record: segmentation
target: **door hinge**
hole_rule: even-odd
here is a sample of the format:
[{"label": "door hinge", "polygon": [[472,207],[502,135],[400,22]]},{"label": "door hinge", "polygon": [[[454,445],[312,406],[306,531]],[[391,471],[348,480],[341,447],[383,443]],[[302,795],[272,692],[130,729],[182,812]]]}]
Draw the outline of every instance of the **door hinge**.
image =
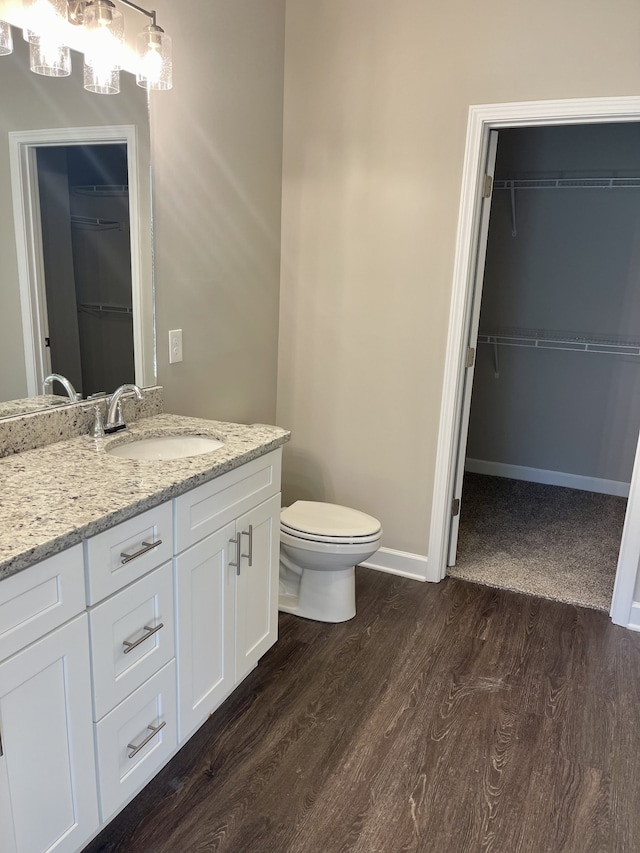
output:
[{"label": "door hinge", "polygon": [[46,348],[50,348],[50,337],[45,337],[45,346]]},{"label": "door hinge", "polygon": [[452,517],[457,517],[460,513],[460,508],[461,502],[459,498],[457,498],[452,500],[451,513]]},{"label": "door hinge", "polygon": [[1,758],[4,754],[2,739],[2,733],[0,730],[0,756]]},{"label": "door hinge", "polygon": [[471,347],[468,347],[466,352],[465,363],[466,368],[470,368],[474,366],[475,362],[475,349]]},{"label": "door hinge", "polygon": [[482,196],[484,198],[490,198],[492,193],[493,180],[492,176],[487,174],[484,178]]}]

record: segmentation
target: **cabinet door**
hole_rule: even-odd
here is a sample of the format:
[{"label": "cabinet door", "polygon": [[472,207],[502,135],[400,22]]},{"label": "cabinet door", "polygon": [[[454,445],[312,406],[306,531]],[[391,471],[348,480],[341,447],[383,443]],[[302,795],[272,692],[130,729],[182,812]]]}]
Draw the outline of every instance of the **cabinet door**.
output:
[{"label": "cabinet door", "polygon": [[234,645],[233,600],[235,585],[235,570],[229,566],[229,542],[235,536],[235,526],[232,522],[175,558],[177,622],[178,701],[179,715],[179,739],[182,743],[219,705],[234,687]]},{"label": "cabinet door", "polygon": [[241,569],[237,579],[236,606],[236,682],[240,681],[255,665],[259,659],[277,641],[278,621],[279,540],[279,521],[281,501],[279,493],[237,519],[236,528],[241,537],[242,547]]},{"label": "cabinet door", "polygon": [[0,728],[2,739],[0,754],[0,796],[3,802],[0,812],[0,845],[3,853],[70,853],[78,850],[98,827],[96,777],[92,727],[87,617],[83,614],[0,664]]}]

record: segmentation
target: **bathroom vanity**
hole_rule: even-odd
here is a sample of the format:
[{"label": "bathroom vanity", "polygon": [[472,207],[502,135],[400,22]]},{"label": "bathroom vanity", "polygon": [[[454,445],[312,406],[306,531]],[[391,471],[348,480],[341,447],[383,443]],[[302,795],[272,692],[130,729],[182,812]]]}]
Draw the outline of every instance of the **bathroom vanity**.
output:
[{"label": "bathroom vanity", "polygon": [[[277,427],[247,426],[160,415],[135,422],[126,436],[97,440],[86,435],[0,459],[0,838],[3,853],[76,853],[135,796],[238,685],[277,638],[277,612],[281,446],[290,435]],[[208,435],[222,441],[222,448],[203,455],[165,461],[123,459],[109,453],[111,447],[136,438],[183,433]]]}]

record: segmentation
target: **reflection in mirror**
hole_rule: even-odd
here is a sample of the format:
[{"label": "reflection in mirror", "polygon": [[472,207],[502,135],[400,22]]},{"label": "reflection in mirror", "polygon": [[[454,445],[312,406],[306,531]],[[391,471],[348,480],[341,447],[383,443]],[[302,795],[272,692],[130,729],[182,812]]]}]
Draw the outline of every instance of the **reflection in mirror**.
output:
[{"label": "reflection in mirror", "polygon": [[42,233],[45,315],[47,330],[42,358],[49,361],[48,372],[64,375],[83,397],[115,389],[118,385],[135,381],[127,161],[127,148],[123,144],[37,147],[36,156]]},{"label": "reflection in mirror", "polygon": [[[82,57],[74,54],[74,74],[62,79],[37,76],[28,69],[28,46],[14,29],[14,54],[0,57],[0,130],[8,145],[0,147],[0,255],[3,260],[0,284],[3,310],[0,314],[0,402],[41,394],[43,377],[54,371],[67,375],[84,396],[134,380],[141,386],[155,383],[150,201],[149,126],[146,91],[136,85],[134,76],[122,71],[120,95],[99,96],[83,90]],[[115,223],[102,231],[85,220]],[[57,213],[61,207],[69,209],[65,226]],[[59,352],[54,354],[54,333]],[[93,191],[77,187],[102,187]]]}]

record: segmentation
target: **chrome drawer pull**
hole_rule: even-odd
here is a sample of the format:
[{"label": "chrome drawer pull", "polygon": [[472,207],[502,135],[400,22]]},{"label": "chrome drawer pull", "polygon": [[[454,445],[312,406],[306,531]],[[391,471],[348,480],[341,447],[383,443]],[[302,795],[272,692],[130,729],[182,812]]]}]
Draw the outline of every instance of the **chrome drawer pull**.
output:
[{"label": "chrome drawer pull", "polygon": [[239,576],[241,573],[241,560],[243,555],[241,553],[241,533],[238,533],[236,537],[229,539],[229,543],[235,545],[236,548],[237,562],[233,562],[229,561],[229,566],[235,568],[236,568],[236,574]]},{"label": "chrome drawer pull", "polygon": [[152,628],[152,627],[145,625],[144,630],[148,632],[137,640],[133,642],[126,640],[122,641],[125,648],[123,653],[126,654],[133,650],[160,630],[164,625],[163,623],[159,623],[158,625]]},{"label": "chrome drawer pull", "polygon": [[248,566],[252,567],[253,538],[253,527],[250,523],[248,526],[248,532],[242,531],[240,535],[249,536],[249,547],[248,554],[242,554],[241,556],[248,559]]},{"label": "chrome drawer pull", "polygon": [[145,554],[162,544],[162,540],[160,539],[154,542],[149,542],[143,539],[142,545],[143,547],[133,553],[131,553],[124,551],[120,554],[122,565],[126,564],[132,560]]},{"label": "chrome drawer pull", "polygon": [[145,747],[155,735],[159,733],[161,729],[165,727],[167,723],[164,720],[160,725],[156,727],[150,725],[146,727],[151,733],[138,745],[130,744],[132,743],[127,744],[127,748],[134,750],[127,756],[131,759],[134,758],[136,754]]}]

